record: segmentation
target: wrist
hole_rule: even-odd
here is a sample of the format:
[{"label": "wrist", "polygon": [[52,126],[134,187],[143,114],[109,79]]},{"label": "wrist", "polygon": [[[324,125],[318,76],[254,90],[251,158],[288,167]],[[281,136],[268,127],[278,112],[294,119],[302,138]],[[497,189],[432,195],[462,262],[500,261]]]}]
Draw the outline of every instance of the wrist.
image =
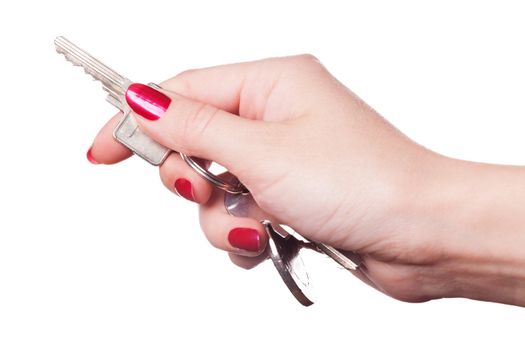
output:
[{"label": "wrist", "polygon": [[525,306],[525,169],[521,167],[482,164],[462,161],[437,156],[436,163],[422,193],[424,213],[420,212],[426,235],[426,242],[436,255],[426,271],[427,288],[434,291],[438,290],[442,297],[465,297],[475,299],[500,302]]}]

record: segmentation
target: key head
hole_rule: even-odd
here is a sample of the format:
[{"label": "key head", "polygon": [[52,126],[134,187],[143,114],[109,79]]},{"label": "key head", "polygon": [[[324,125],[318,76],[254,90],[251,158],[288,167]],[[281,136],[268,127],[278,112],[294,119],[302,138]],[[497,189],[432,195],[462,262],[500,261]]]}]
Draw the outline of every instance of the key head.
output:
[{"label": "key head", "polygon": [[113,135],[115,139],[131,150],[136,154],[151,164],[156,166],[161,165],[170,153],[169,149],[151,139],[151,138],[142,132],[131,113],[128,110],[127,112],[113,131]]},{"label": "key head", "polygon": [[[109,90],[109,94],[105,100],[121,110],[125,114],[121,120],[113,130],[113,135],[115,139],[131,150],[137,155],[151,164],[155,166],[160,166],[171,152],[170,149],[158,143],[145,134],[138,126],[125,99],[125,95],[114,97]],[[153,83],[148,83],[149,86],[157,89],[161,89],[161,87]]]}]

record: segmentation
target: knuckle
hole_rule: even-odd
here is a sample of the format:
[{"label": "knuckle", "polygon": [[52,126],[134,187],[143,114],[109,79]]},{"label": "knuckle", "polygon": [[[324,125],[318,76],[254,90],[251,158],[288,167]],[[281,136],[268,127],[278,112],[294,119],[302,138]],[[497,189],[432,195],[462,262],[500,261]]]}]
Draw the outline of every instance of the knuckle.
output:
[{"label": "knuckle", "polygon": [[174,167],[170,165],[170,160],[171,154],[166,160],[159,168],[159,175],[163,183],[168,184],[173,177],[175,172],[173,168]]},{"label": "knuckle", "polygon": [[312,67],[317,66],[321,66],[320,60],[314,55],[309,53],[303,54],[265,59],[263,62],[266,62],[271,65],[275,65],[288,68],[304,69],[305,67],[312,66]]},{"label": "knuckle", "polygon": [[192,103],[192,106],[187,109],[184,114],[185,114],[182,125],[180,129],[180,137],[186,145],[195,148],[199,143],[198,141],[206,137],[206,133],[219,111],[216,107],[203,103]]},{"label": "knuckle", "polygon": [[173,184],[175,179],[177,175],[177,170],[176,163],[174,158],[179,156],[175,153],[171,153],[165,161],[159,168],[159,176],[161,180],[165,187],[173,191]]},{"label": "knuckle", "polygon": [[306,62],[319,62],[319,59],[314,55],[310,53],[299,54],[298,58]]},{"label": "knuckle", "polygon": [[305,72],[312,73],[320,72],[324,70],[324,67],[318,58],[312,54],[307,53],[299,55],[293,56],[285,58],[285,64],[288,69],[295,72],[299,74],[304,74]]},{"label": "knuckle", "polygon": [[198,69],[188,69],[178,73],[175,77],[175,78],[186,79],[187,77],[192,75]]},{"label": "knuckle", "polygon": [[186,70],[179,73],[169,80],[171,86],[180,93],[184,95],[191,95],[193,88],[191,83],[192,79],[191,78],[194,73],[197,69],[189,69],[191,70]]},{"label": "knuckle", "polygon": [[[166,160],[159,168],[159,176],[164,184],[165,182],[166,184],[169,174],[170,174],[166,166]],[[167,161],[169,159],[168,157]]]},{"label": "knuckle", "polygon": [[295,57],[296,61],[301,64],[311,66],[317,66],[322,65],[320,61],[317,57],[310,53],[307,53],[296,56]]}]

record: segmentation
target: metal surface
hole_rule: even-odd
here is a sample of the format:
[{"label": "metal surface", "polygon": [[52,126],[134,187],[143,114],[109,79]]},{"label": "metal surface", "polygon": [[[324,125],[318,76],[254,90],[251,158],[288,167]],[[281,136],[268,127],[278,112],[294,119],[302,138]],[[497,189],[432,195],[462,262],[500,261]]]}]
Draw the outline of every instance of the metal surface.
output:
[{"label": "metal surface", "polygon": [[312,305],[314,301],[314,295],[312,286],[305,266],[300,254],[299,255],[302,244],[296,238],[290,235],[284,238],[281,235],[274,231],[273,227],[269,221],[262,221],[269,238],[269,247],[270,257],[274,265],[288,288],[293,295],[302,305],[307,306]]},{"label": "metal surface", "polygon": [[182,159],[195,171],[200,175],[211,183],[216,187],[225,191],[232,194],[245,194],[249,192],[240,182],[236,181],[229,182],[214,174],[202,166],[195,160],[193,158],[181,153],[180,154]]},{"label": "metal surface", "polygon": [[58,36],[54,41],[57,52],[63,54],[67,60],[78,66],[84,68],[85,72],[98,81],[102,82],[104,89],[117,100],[124,94],[131,81],[118,73],[103,63],[62,36]]},{"label": "metal surface", "polygon": [[[55,40],[56,51],[64,55],[64,57],[75,65],[83,67],[85,72],[102,83],[104,91],[108,93],[106,100],[125,114],[113,131],[113,136],[121,143],[145,160],[154,165],[160,165],[166,158],[170,152],[170,150],[150,138],[142,132],[135,121],[125,100],[125,92],[132,81],[121,75],[103,63],[62,36],[58,36]],[[157,85],[151,84],[149,85],[158,88]]]},{"label": "metal surface", "polygon": [[291,235],[310,243],[314,249],[325,254],[344,268],[350,271],[356,270],[360,264],[360,260],[357,254],[350,252],[342,252],[331,246],[321,243],[304,239],[300,234],[290,228],[286,229],[275,219],[262,210],[253,199],[253,197],[249,194],[238,195],[238,194],[226,193],[224,200],[225,208],[230,215],[241,217],[250,217],[258,220],[271,222],[274,229],[276,231],[283,237]]},{"label": "metal surface", "polygon": [[331,258],[331,259],[335,261],[340,265],[347,270],[352,271],[357,269],[361,263],[359,256],[355,253],[351,252],[346,252],[344,253],[333,247],[325,244],[313,241],[310,241],[311,244]]},{"label": "metal surface", "polygon": [[127,111],[114,129],[113,134],[114,138],[116,139],[136,154],[151,164],[157,166],[162,164],[171,151],[171,150],[156,142],[144,133],[138,126],[131,112]]}]

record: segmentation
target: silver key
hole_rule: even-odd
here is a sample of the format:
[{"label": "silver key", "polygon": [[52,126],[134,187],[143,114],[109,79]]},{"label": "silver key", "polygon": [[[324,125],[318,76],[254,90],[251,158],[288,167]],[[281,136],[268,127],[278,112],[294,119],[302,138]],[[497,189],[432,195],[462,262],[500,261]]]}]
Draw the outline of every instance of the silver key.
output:
[{"label": "silver key", "polygon": [[352,271],[356,270],[360,264],[360,260],[357,254],[350,252],[343,253],[335,248],[326,244],[313,241],[307,241],[298,233],[289,227],[285,228],[279,224],[277,220],[266,213],[258,206],[250,194],[234,194],[226,192],[224,201],[227,212],[233,216],[254,218],[262,222],[264,221],[272,224],[274,230],[284,238],[290,235],[309,244],[310,245],[304,245],[324,253],[340,265],[347,270]]},{"label": "silver key", "polygon": [[268,249],[270,257],[273,263],[289,290],[300,303],[305,306],[311,306],[314,302],[314,294],[307,270],[300,254],[301,250],[305,243],[290,235],[283,237],[282,234],[275,231],[274,226],[268,220],[263,220],[262,223],[268,236]]},{"label": "silver key", "polygon": [[[313,304],[312,287],[300,254],[301,248],[305,247],[310,248],[323,252],[348,270],[355,270],[359,264],[357,255],[350,257],[334,248],[321,243],[307,241],[297,233],[278,224],[276,220],[270,217],[259,208],[251,196],[243,191],[222,188],[226,190],[225,197],[225,205],[228,212],[235,216],[247,216],[259,219],[263,225],[269,237],[269,246],[270,256],[286,285],[301,304],[307,306]],[[125,99],[125,92],[132,81],[119,74],[60,35],[55,40],[56,51],[62,54],[75,65],[83,67],[86,73],[102,83],[104,91],[108,93],[106,100],[123,112],[124,116],[114,130],[114,137],[135,153],[153,165],[160,165],[170,153],[169,149],[157,143],[141,131],[134,119]],[[184,160],[195,170],[216,186],[217,184],[208,172],[197,167],[195,161],[190,157],[181,154]],[[161,89],[157,85],[150,83],[152,88]]]},{"label": "silver key", "polygon": [[[124,113],[124,116],[115,128],[113,132],[114,138],[127,147],[139,156],[154,165],[161,165],[171,151],[162,145],[154,141],[141,131],[133,117],[130,109],[125,100],[125,93],[128,87],[132,82],[127,78],[119,74],[62,36],[58,36],[55,40],[56,51],[64,55],[66,59],[76,65],[83,67],[85,72],[102,83],[104,91],[108,93],[106,100]],[[156,84],[148,84],[154,88],[161,89]]]},{"label": "silver key", "polygon": [[325,254],[347,270],[352,271],[356,270],[361,263],[359,256],[352,252],[342,252],[332,247],[325,244],[313,241],[307,241],[299,234],[289,227],[286,228],[279,224],[277,220],[269,215],[260,208],[249,193],[237,193],[225,192],[224,203],[226,210],[230,215],[240,217],[250,217],[259,220],[263,225],[269,237],[269,247],[270,257],[279,273],[290,291],[299,302],[306,306],[313,304],[312,289],[307,272],[301,257],[301,248],[310,248]]}]

